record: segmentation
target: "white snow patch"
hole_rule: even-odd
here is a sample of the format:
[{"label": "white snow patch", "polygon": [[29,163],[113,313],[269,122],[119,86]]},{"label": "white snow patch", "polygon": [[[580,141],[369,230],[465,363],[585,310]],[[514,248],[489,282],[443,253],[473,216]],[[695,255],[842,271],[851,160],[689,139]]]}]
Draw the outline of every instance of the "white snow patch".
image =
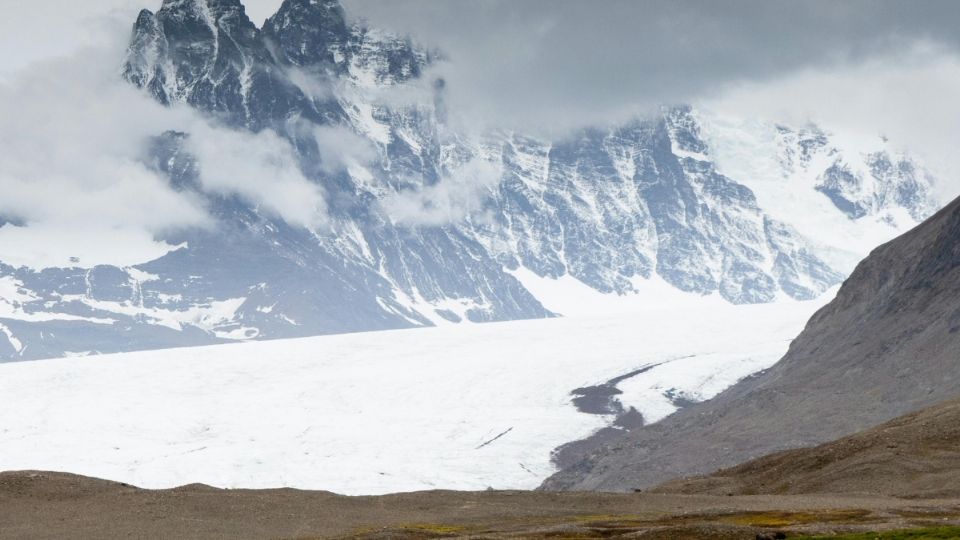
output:
[{"label": "white snow patch", "polygon": [[234,323],[237,310],[247,301],[245,297],[234,298],[193,305],[186,309],[178,310],[169,310],[125,302],[97,300],[84,295],[64,295],[63,300],[80,302],[94,309],[134,317],[143,317],[155,324],[176,330],[182,330],[185,325],[191,325],[228,339],[249,339],[249,337],[238,338],[234,329],[221,331],[221,327],[228,326]]},{"label": "white snow patch", "polygon": [[372,105],[358,101],[343,102],[344,109],[352,123],[359,132],[377,143],[384,145],[389,145],[392,139],[390,127],[378,121],[374,117],[374,110]]},{"label": "white snow patch", "polygon": [[170,252],[183,248],[184,244],[175,246],[155,240],[148,232],[110,228],[103,230],[87,227],[66,228],[38,223],[23,227],[8,225],[0,226],[0,262],[16,267],[27,267],[38,270],[46,268],[91,268],[98,265],[108,265],[124,267],[157,259]]},{"label": "white snow patch", "polygon": [[[420,315],[430,321],[433,325],[440,326],[463,323],[472,323],[468,318],[468,312],[474,310],[486,311],[490,309],[489,304],[482,299],[472,298],[444,298],[432,301],[425,299],[418,290],[414,289],[412,293],[408,293],[398,286],[394,285],[393,294],[393,300],[404,308]],[[381,299],[377,302],[383,307],[418,324],[423,324],[411,318],[407,314],[392,307]],[[454,314],[461,321],[455,322],[440,315],[437,311],[444,311]]]},{"label": "white snow patch", "polygon": [[128,267],[123,270],[140,284],[160,280],[160,276],[153,274],[147,272],[133,267]]},{"label": "white snow patch", "polygon": [[[884,219],[884,214],[851,219],[838,210],[827,196],[815,189],[818,175],[830,165],[835,157],[821,153],[816,155],[807,170],[798,170],[786,176],[780,160],[775,125],[757,120],[745,120],[699,111],[698,118],[715,160],[718,171],[749,187],[756,195],[760,207],[770,216],[793,227],[811,242],[817,254],[835,269],[847,274],[874,248],[905,232],[918,223],[905,211],[886,211],[893,216],[893,225]],[[858,158],[870,144],[831,133],[831,145],[839,146],[845,159],[856,169],[862,169],[864,183],[873,181],[864,164],[858,162]]]},{"label": "white snow patch", "polygon": [[[0,305],[6,304],[7,310],[16,309],[20,304],[38,299],[24,288],[24,284],[11,276],[0,276]],[[6,315],[7,313],[3,311],[3,307],[0,307],[0,315]]]},{"label": "white snow patch", "polygon": [[556,279],[541,276],[523,266],[516,270],[508,271],[550,311],[566,317],[599,316],[606,314],[621,314],[663,310],[663,306],[670,305],[674,310],[684,306],[692,309],[711,308],[720,309],[728,303],[718,295],[705,296],[684,292],[669,284],[657,274],[648,279],[638,276],[631,281],[636,292],[621,295],[614,293],[604,293],[597,290],[568,274]]},{"label": "white snow patch", "polygon": [[681,148],[674,143],[672,151],[677,157],[681,159],[688,158],[692,159],[696,161],[705,162],[711,161],[709,156],[703,153],[699,152],[694,152],[687,150]]},{"label": "white snow patch", "polygon": [[3,324],[0,324],[0,334],[5,335],[8,341],[15,351],[19,354],[25,349],[22,343],[19,339],[15,337],[11,330]]},{"label": "white snow patch", "polygon": [[96,324],[113,324],[115,320],[92,317],[83,317],[69,314],[45,312],[28,312],[23,308],[23,304],[39,300],[32,292],[24,288],[24,284],[11,276],[0,276],[0,318],[37,322],[58,320],[63,321],[84,321]]},{"label": "white snow patch", "polygon": [[[741,349],[734,352],[723,352],[700,354],[668,361],[646,372],[620,382],[616,387],[624,393],[616,397],[626,410],[632,407],[642,412],[646,422],[653,423],[658,422],[678,410],[677,399],[698,402],[710,399],[747,376],[768,368],[785,353],[785,344],[781,342],[756,340],[745,344]],[[730,323],[737,324],[745,321],[734,319]],[[743,335],[738,331],[733,331],[737,335]]]}]

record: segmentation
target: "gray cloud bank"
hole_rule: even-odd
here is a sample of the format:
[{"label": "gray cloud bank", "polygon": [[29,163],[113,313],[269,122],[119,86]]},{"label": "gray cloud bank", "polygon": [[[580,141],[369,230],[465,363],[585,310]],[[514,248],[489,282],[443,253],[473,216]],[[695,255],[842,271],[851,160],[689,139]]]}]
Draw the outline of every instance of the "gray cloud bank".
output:
[{"label": "gray cloud bank", "polygon": [[960,106],[955,98],[960,90],[960,2],[953,0],[851,0],[829,1],[756,0],[485,0],[471,1],[397,0],[345,0],[348,12],[379,27],[414,36],[421,43],[439,48],[449,58],[430,74],[446,79],[451,116],[465,129],[510,128],[557,137],[581,127],[612,122],[647,113],[663,104],[689,103],[740,116],[795,123],[814,121],[829,129],[850,131],[865,137],[880,134],[922,158],[941,180],[940,195],[945,199],[960,195],[960,158],[954,150],[960,141]]},{"label": "gray cloud bank", "polygon": [[438,69],[451,88],[452,109],[472,112],[470,122],[490,121],[551,128],[616,119],[660,104],[682,102],[716,94],[726,86],[743,81],[764,81],[805,68],[845,66],[880,57],[895,57],[924,42],[955,53],[960,47],[960,3],[952,0],[859,0],[798,2],[790,0],[643,0],[489,0],[469,1],[403,0],[346,0],[348,12],[380,26],[410,35],[445,52],[451,61]]},{"label": "gray cloud bank", "polygon": [[[117,40],[78,51],[69,57],[35,62],[6,81],[0,81],[0,245],[0,262],[31,265],[66,264],[66,254],[80,256],[84,264],[97,263],[89,258],[103,258],[103,262],[144,262],[113,257],[116,251],[130,250],[132,257],[162,254],[165,248],[156,239],[177,228],[213,226],[204,202],[204,194],[237,195],[269,214],[280,216],[291,224],[317,229],[326,225],[326,206],[323,188],[302,174],[290,143],[273,132],[250,133],[225,129],[185,106],[166,108],[122,80],[118,74],[129,31],[125,23],[123,31],[112,34]],[[199,160],[201,193],[175,191],[164,176],[146,166],[142,156],[153,137],[170,130],[190,133],[186,149]],[[64,234],[73,240],[64,243]]]}]

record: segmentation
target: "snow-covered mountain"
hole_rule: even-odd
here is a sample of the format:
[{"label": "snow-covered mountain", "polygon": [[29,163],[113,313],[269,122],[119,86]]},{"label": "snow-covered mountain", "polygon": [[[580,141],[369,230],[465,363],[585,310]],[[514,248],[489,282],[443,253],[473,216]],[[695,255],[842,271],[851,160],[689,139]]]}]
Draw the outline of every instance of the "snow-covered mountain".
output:
[{"label": "snow-covered mountain", "polygon": [[[857,257],[933,212],[931,180],[917,161],[888,149],[880,138],[872,148],[851,147],[817,126],[797,128],[731,122],[686,106],[665,107],[659,114],[546,140],[519,133],[464,133],[448,121],[444,81],[427,75],[443,55],[418,47],[410,40],[350,22],[337,0],[289,0],[259,28],[248,19],[239,0],[165,0],[158,12],[143,11],[137,19],[120,76],[164,105],[188,107],[239,133],[271,134],[300,172],[325,191],[322,219],[307,224],[270,212],[244,196],[207,189],[216,175],[234,173],[225,161],[219,169],[196,158],[202,135],[180,132],[156,133],[142,159],[177,190],[202,200],[217,226],[169,232],[162,239],[172,247],[167,255],[130,266],[88,265],[81,259],[66,267],[34,267],[0,263],[0,359],[10,360],[445,324],[549,317],[558,314],[538,291],[545,280],[575,280],[603,294],[642,296],[645,284],[660,280],[693,295],[718,295],[734,305],[814,298],[841,281]],[[264,173],[259,182],[282,189],[279,179]],[[351,148],[349,159],[331,149]]]}]

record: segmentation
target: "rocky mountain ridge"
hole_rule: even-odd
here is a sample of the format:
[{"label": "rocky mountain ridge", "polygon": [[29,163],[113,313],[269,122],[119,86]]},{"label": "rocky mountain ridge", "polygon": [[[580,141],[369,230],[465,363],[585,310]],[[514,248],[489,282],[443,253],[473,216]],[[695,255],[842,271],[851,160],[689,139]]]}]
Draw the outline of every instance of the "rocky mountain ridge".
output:
[{"label": "rocky mountain ridge", "polygon": [[571,465],[544,483],[546,489],[626,490],[649,487],[671,479],[705,474],[779,451],[808,447],[843,437],[943,401],[956,398],[960,371],[957,361],[960,325],[960,241],[960,198],[914,229],[873,251],[842,286],[834,300],[815,314],[781,361],[768,370],[739,382],[712,400],[691,406],[659,423],[629,432],[586,454]]},{"label": "rocky mountain ridge", "polygon": [[[441,55],[419,48],[409,39],[351,22],[337,0],[288,0],[260,29],[248,19],[240,0],[165,0],[158,12],[143,11],[135,23],[121,77],[166,105],[188,106],[218,124],[245,133],[274,133],[288,147],[299,171],[325,191],[326,225],[309,228],[268,212],[242,196],[220,194],[206,188],[210,168],[194,155],[190,132],[157,133],[143,159],[175,187],[202,199],[217,228],[171,232],[162,239],[177,248],[161,258],[126,268],[111,266],[36,269],[0,264],[0,359],[14,360],[218,342],[225,340],[278,338],[471,321],[478,322],[554,316],[515,274],[522,267],[545,279],[572,276],[601,293],[630,294],[653,275],[691,294],[718,294],[734,304],[813,298],[842,280],[843,272],[827,263],[802,232],[764,211],[747,182],[719,173],[695,110],[687,106],[666,107],[659,114],[613,126],[586,129],[555,142],[515,133],[458,134],[446,121],[445,82],[425,75]],[[820,170],[818,189],[854,226],[892,208],[918,218],[932,211],[929,180],[915,162],[878,151],[868,172],[847,166],[850,156],[832,150],[828,135],[783,130],[781,162]],[[330,137],[369,149],[366,159],[339,165],[329,152]],[[382,99],[398,87],[418,99]],[[829,164],[808,156],[831,155]]]}]

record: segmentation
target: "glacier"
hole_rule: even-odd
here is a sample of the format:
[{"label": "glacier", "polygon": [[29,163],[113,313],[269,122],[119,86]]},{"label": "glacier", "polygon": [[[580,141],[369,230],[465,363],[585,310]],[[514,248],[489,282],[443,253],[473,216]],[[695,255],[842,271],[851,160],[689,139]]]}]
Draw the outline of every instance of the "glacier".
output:
[{"label": "glacier", "polygon": [[[809,317],[826,299],[735,306],[717,297],[704,300],[660,282],[649,292],[673,303],[604,310],[593,315],[337,335],[1,364],[0,391],[14,405],[0,410],[0,470],[61,470],[153,488],[164,488],[199,482],[225,488],[295,487],[358,495],[433,489],[533,489],[556,470],[551,453],[559,445],[588,436],[616,421],[614,415],[581,413],[571,401],[571,390],[601,383],[653,364],[657,367],[619,383],[621,407],[638,411],[648,423],[658,421],[685,403],[709,399],[729,385],[776,362]],[[594,303],[624,301],[594,292]],[[571,297],[562,290],[552,302]]]}]

